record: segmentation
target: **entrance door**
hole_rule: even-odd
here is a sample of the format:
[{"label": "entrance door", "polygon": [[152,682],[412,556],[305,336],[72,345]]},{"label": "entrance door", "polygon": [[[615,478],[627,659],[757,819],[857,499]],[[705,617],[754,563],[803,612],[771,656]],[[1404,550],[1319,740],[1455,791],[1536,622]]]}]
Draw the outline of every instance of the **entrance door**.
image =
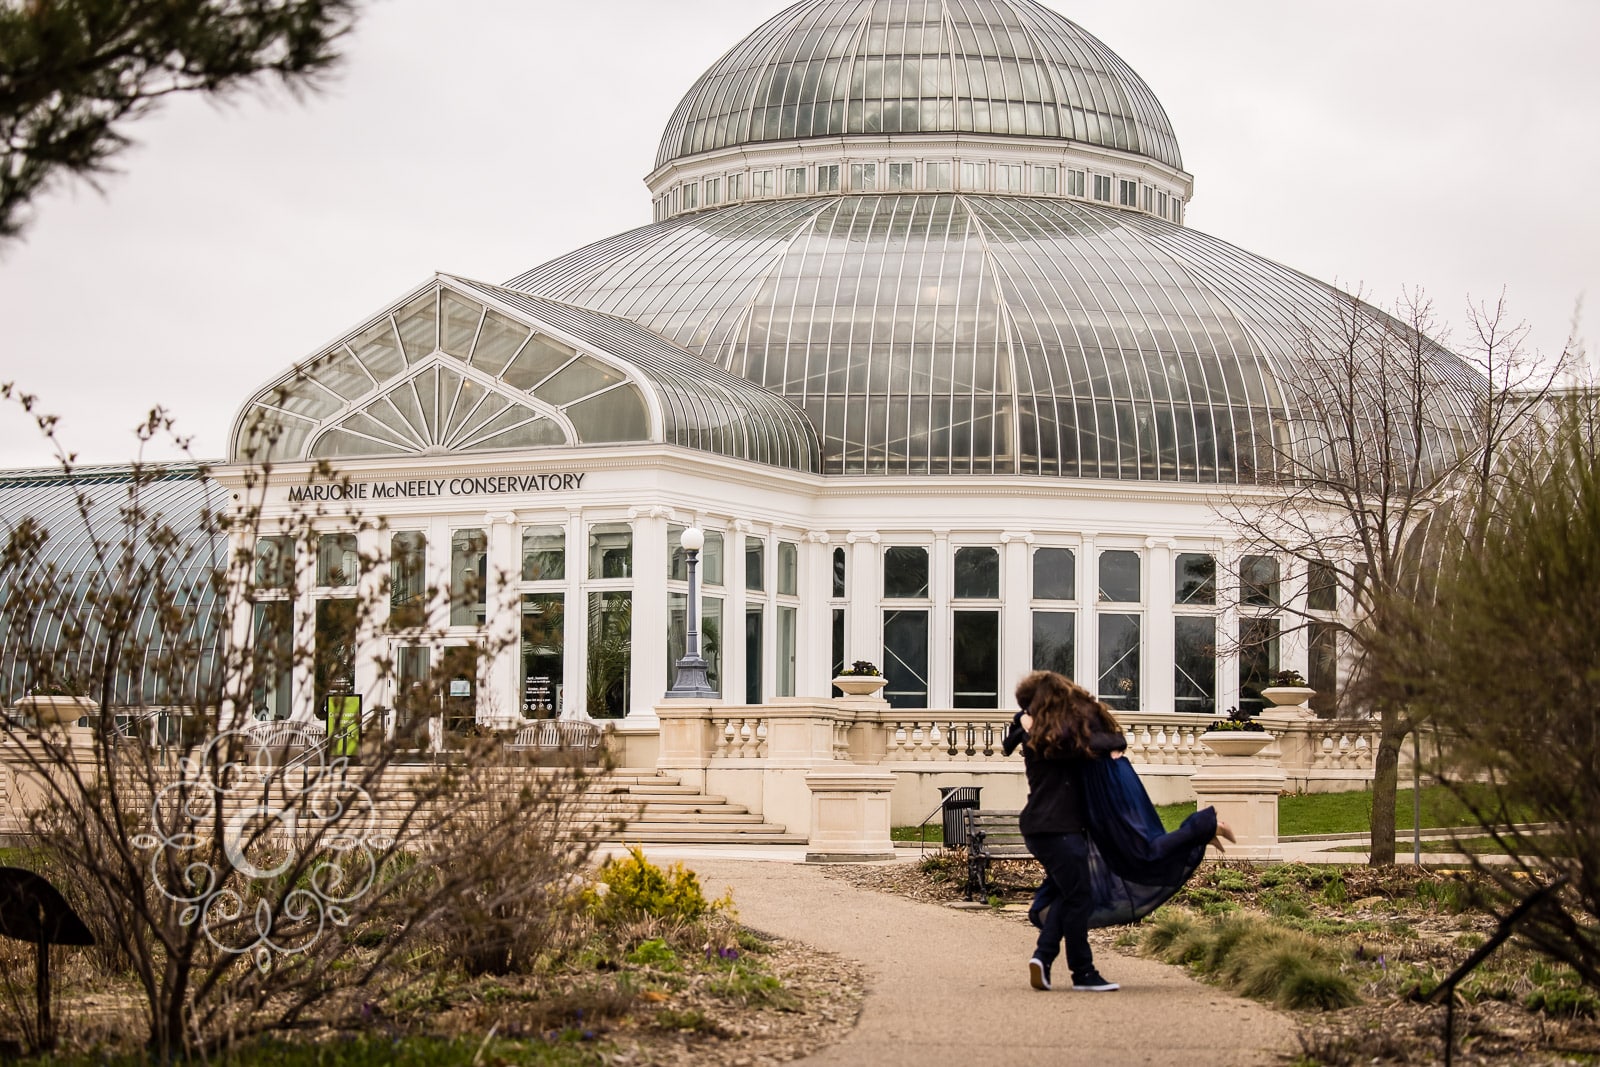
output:
[{"label": "entrance door", "polygon": [[431,650],[427,645],[404,644],[395,648],[396,690],[394,705],[394,740],[400,747],[422,749],[427,747],[428,736],[427,723],[436,714],[431,682]]},{"label": "entrance door", "polygon": [[476,723],[478,704],[478,669],[481,652],[476,645],[445,646],[441,651],[440,666],[440,702],[446,735],[462,736]]}]

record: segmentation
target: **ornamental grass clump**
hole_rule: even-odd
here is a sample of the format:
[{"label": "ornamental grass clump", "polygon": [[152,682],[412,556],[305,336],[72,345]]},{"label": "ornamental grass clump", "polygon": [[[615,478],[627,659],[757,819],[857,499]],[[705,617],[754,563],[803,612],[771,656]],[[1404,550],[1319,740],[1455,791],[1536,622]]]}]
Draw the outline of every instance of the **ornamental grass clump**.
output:
[{"label": "ornamental grass clump", "polygon": [[1179,909],[1163,909],[1149,929],[1142,945],[1144,952],[1170,963],[1186,965],[1238,994],[1266,1001],[1280,1008],[1300,1010],[1332,1010],[1351,1006],[1361,1001],[1354,982],[1341,971],[1342,955],[1307,934],[1256,916],[1234,914],[1202,921]]}]

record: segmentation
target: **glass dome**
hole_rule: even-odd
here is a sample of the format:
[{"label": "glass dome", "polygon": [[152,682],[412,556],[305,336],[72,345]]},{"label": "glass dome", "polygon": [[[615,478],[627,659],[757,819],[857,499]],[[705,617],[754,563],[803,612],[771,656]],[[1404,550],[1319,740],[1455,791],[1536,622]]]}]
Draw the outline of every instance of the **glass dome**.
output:
[{"label": "glass dome", "polygon": [[[513,279],[507,287],[614,313],[787,398],[808,413],[822,439],[824,474],[1019,474],[1181,482],[1251,482],[1278,476],[1293,463],[1315,463],[1325,431],[1295,393],[1316,379],[1305,353],[1339,348],[1343,318],[1358,306],[1389,328],[1399,324],[1337,290],[1204,234],[1141,213],[1058,199],[917,194],[824,197],[737,205],[656,223],[580,249]],[[1430,399],[1440,440],[1470,432],[1467,416],[1480,386],[1474,370],[1424,338],[1419,341],[1440,383]]]},{"label": "glass dome", "polygon": [[737,145],[845,135],[968,133],[1065,139],[1144,156],[1181,171],[1179,146],[1164,110],[1145,82],[1104,44],[1064,17],[1032,0],[802,0],[749,35],[702,75],[676,109],[661,140],[656,168],[678,159]]}]

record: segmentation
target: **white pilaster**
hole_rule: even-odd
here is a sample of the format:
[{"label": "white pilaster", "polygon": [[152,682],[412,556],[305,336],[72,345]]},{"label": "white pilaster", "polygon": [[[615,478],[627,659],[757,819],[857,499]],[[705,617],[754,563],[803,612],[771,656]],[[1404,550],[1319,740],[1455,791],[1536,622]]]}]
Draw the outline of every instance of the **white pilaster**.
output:
[{"label": "white pilaster", "polygon": [[1173,540],[1151,537],[1145,541],[1147,550],[1144,584],[1144,597],[1146,608],[1146,628],[1141,666],[1141,710],[1164,713],[1175,711],[1175,649]]},{"label": "white pilaster", "polygon": [[1098,566],[1096,532],[1086,530],[1082,535],[1078,564],[1078,596],[1080,606],[1078,628],[1076,681],[1091,693],[1099,693],[1098,654]]},{"label": "white pilaster", "polygon": [[1017,684],[1032,668],[1031,560],[1029,556],[1034,538],[1029,532],[1006,532],[1001,534],[1002,554],[1002,610],[1000,622],[1000,707],[1011,710],[1016,707],[1014,692]]},{"label": "white pilaster", "polygon": [[632,676],[628,720],[638,724],[657,721],[655,705],[669,685],[666,657],[666,642],[668,554],[667,536],[668,510],[658,506],[634,511],[633,516],[633,632],[631,636]]}]

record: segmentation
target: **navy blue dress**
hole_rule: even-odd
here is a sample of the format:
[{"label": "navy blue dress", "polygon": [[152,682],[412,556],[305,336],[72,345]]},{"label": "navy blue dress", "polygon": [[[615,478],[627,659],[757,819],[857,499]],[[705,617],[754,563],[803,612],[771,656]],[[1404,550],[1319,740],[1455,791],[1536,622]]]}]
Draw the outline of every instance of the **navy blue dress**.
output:
[{"label": "navy blue dress", "polygon": [[[1094,928],[1138,922],[1182,889],[1204,858],[1206,847],[1216,834],[1217,822],[1215,809],[1209,807],[1192,813],[1179,828],[1167,833],[1143,785],[1127,759],[1100,758],[1087,762],[1082,776],[1086,821],[1092,846],[1089,855],[1094,907],[1088,924]],[[1037,894],[1032,912],[1042,910]],[[1049,880],[1039,890],[1045,895]]]}]

